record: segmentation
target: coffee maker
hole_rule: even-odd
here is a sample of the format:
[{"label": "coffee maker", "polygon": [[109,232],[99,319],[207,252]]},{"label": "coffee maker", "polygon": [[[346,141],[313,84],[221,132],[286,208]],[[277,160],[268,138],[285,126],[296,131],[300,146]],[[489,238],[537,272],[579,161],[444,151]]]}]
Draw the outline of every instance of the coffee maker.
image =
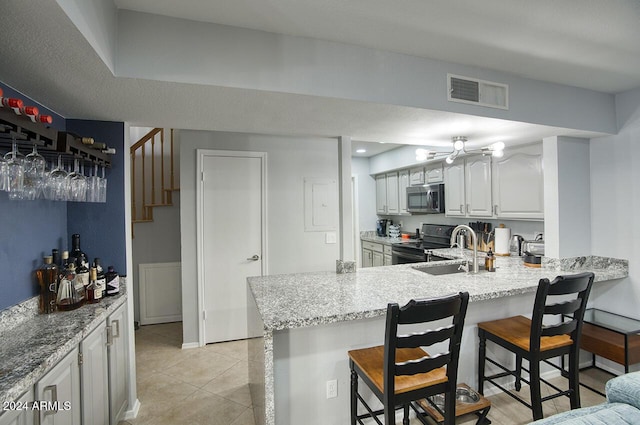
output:
[{"label": "coffee maker", "polygon": [[379,219],[376,226],[377,236],[386,237],[388,234],[388,226],[392,224],[392,220],[386,219]]}]

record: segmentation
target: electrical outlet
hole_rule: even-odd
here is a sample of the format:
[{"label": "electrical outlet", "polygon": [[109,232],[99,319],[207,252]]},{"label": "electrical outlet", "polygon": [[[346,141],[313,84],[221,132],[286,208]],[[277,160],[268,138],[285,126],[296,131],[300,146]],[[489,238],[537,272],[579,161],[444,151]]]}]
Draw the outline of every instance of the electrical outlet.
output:
[{"label": "electrical outlet", "polygon": [[333,379],[335,380],[330,380],[326,382],[326,398],[328,399],[337,397],[337,380]]}]

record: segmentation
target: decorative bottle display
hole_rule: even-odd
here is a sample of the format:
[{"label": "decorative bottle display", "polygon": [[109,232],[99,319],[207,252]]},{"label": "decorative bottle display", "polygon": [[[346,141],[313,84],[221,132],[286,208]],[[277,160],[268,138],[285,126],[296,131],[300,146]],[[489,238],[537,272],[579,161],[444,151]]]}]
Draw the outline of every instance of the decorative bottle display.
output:
[{"label": "decorative bottle display", "polygon": [[[57,296],[57,305],[59,310],[65,311],[72,310],[81,306],[82,305],[83,297],[76,285],[75,263],[70,262],[64,272],[59,284]],[[85,289],[81,286],[83,291]]]},{"label": "decorative bottle display", "polygon": [[106,289],[105,294],[108,296],[112,296],[118,294],[120,285],[119,276],[117,272],[115,271],[113,266],[109,266],[106,275],[105,274],[106,280]]},{"label": "decorative bottle display", "polygon": [[39,312],[42,313],[49,314],[54,312],[56,308],[56,294],[58,274],[58,267],[53,262],[53,258],[50,256],[43,257],[44,263],[36,272],[37,281],[40,287],[39,308]]},{"label": "decorative bottle display", "polygon": [[101,297],[105,297],[106,287],[106,276],[103,268],[101,264],[100,258],[94,258],[94,266],[97,272],[96,280],[96,284],[101,293]]}]

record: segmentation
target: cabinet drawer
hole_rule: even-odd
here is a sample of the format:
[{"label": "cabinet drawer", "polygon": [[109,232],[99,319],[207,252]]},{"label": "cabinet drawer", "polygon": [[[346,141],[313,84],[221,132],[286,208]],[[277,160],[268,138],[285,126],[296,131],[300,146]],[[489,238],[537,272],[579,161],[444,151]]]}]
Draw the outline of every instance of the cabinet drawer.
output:
[{"label": "cabinet drawer", "polygon": [[362,241],[362,248],[364,249],[368,249],[375,252],[379,252],[382,253],[383,251],[383,246],[382,244],[365,241]]},{"label": "cabinet drawer", "polygon": [[392,247],[389,245],[383,245],[383,253],[386,255],[391,255],[392,251]]}]

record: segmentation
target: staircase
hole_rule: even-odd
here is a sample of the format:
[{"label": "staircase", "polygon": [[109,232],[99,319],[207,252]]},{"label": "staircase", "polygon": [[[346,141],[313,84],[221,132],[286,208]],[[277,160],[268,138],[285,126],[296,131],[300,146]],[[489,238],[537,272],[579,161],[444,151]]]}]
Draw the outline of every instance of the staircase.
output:
[{"label": "staircase", "polygon": [[155,207],[173,206],[173,192],[180,191],[175,182],[174,139],[174,129],[170,130],[169,146],[165,147],[165,128],[154,128],[130,147],[131,166],[132,224],[153,222],[153,211]]}]

